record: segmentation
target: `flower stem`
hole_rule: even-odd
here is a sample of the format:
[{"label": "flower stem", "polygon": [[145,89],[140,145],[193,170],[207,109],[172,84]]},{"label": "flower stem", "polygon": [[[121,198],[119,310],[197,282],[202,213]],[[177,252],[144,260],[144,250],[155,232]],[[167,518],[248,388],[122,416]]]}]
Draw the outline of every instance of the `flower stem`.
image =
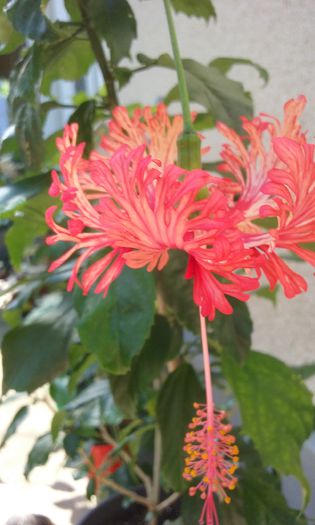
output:
[{"label": "flower stem", "polygon": [[213,410],[214,406],[213,401],[211,371],[210,359],[208,345],[206,326],[206,321],[204,317],[201,312],[201,309],[199,309],[200,319],[201,335],[203,358],[204,374],[205,380],[206,398],[207,412],[208,426],[213,427]]},{"label": "flower stem", "polygon": [[184,123],[184,131],[193,131],[190,111],[189,104],[189,97],[185,75],[184,69],[180,55],[176,32],[173,20],[170,2],[170,0],[164,0],[164,3],[168,26],[172,47],[178,80],[179,92],[182,108]]}]

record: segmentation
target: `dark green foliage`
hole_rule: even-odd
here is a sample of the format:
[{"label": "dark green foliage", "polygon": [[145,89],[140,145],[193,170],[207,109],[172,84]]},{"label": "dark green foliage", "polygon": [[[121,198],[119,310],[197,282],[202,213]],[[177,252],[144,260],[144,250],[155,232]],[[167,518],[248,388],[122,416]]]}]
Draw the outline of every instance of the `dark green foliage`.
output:
[{"label": "dark green foliage", "polygon": [[210,326],[213,331],[213,336],[220,344],[224,350],[232,354],[240,361],[244,360],[251,348],[251,335],[253,328],[253,324],[251,320],[247,304],[243,302],[230,298],[229,301],[233,307],[233,313],[230,315],[224,315],[218,312],[215,318],[211,323]]},{"label": "dark green foliage", "polygon": [[111,52],[111,60],[116,65],[122,58],[130,56],[130,49],[132,41],[137,37],[136,21],[132,10],[129,4],[126,0],[89,0],[88,7],[89,15],[97,32],[104,38]]},{"label": "dark green foliage", "polygon": [[276,358],[257,352],[251,351],[244,362],[242,366],[226,351],[223,358],[223,370],[238,400],[243,422],[243,432],[251,437],[266,466],[271,465],[283,474],[291,474],[298,478],[308,493],[309,487],[301,467],[299,452],[303,443],[310,435],[313,425],[313,419],[312,396],[300,379],[290,368]]},{"label": "dark green foliage", "polygon": [[145,270],[133,271],[126,268],[111,288],[105,301],[101,295],[91,294],[84,299],[78,300],[78,308],[80,319],[78,326],[80,335],[83,343],[89,351],[95,353],[106,371],[115,374],[121,374],[128,371],[133,357],[139,353],[150,332],[154,314],[154,304],[155,294],[153,277]]},{"label": "dark green foliage", "polygon": [[31,392],[40,386],[49,381],[56,375],[64,370],[67,364],[67,350],[74,324],[74,315],[69,297],[65,298],[59,295],[48,295],[29,315],[25,320],[24,325],[15,328],[7,332],[3,340],[2,346],[3,368],[3,393],[13,388],[18,391],[26,391]]},{"label": "dark green foliage", "polygon": [[209,0],[200,0],[197,2],[193,2],[190,0],[171,0],[172,5],[175,11],[184,13],[188,16],[193,16],[203,18],[208,21],[212,17],[216,17],[215,9],[213,3]]},{"label": "dark green foliage", "polygon": [[182,363],[174,372],[169,375],[160,392],[157,407],[157,418],[162,436],[163,455],[162,460],[162,469],[167,483],[175,490],[183,490],[187,484],[182,477],[184,465],[184,454],[183,449],[184,436],[187,430],[187,426],[194,414],[193,402],[203,401],[203,393],[195,372],[192,366],[186,363]]}]

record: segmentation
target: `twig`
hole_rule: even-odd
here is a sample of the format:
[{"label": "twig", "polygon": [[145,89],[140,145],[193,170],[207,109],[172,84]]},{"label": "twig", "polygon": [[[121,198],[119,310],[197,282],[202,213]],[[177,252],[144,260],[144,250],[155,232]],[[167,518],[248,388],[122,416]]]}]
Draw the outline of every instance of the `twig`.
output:
[{"label": "twig", "polygon": [[[111,488],[117,492],[141,504],[147,508],[151,511],[155,511],[155,504],[149,499],[142,496],[131,490],[125,488],[114,481],[108,478],[102,477],[101,483]],[[91,461],[89,457],[82,448],[80,453],[85,462],[88,466],[91,472],[96,475],[98,474],[98,470]]]},{"label": "twig", "polygon": [[177,500],[181,495],[181,494],[176,492],[174,493],[173,493],[160,503],[157,505],[156,510],[158,512],[160,512],[169,506]]},{"label": "twig", "polygon": [[107,89],[109,108],[112,109],[118,105],[118,100],[115,88],[114,81],[114,77],[110,66],[106,58],[104,50],[101,41],[98,36],[89,17],[88,11],[85,0],[78,0],[78,4],[86,31],[93,51],[100,68]]},{"label": "twig", "polygon": [[162,448],[161,433],[157,424],[155,428],[154,445],[154,451],[153,474],[152,500],[156,502],[156,505],[159,501],[160,489],[160,478],[161,460]]},{"label": "twig", "polygon": [[[154,444],[154,449],[153,472],[153,482],[151,498],[157,507],[159,500],[160,494],[160,475],[161,463],[162,445],[160,429],[159,430],[158,424],[155,425]],[[156,507],[149,525],[157,525],[158,521],[158,512]]]},{"label": "twig", "polygon": [[[150,477],[136,464],[134,464],[133,467],[134,472],[143,483],[146,491],[147,496],[150,497],[152,493],[152,485]],[[105,442],[106,442],[114,447],[118,447],[118,443],[114,439],[108,432],[106,428],[102,425],[100,428],[101,435]],[[118,452],[124,462],[128,464],[133,462],[132,458],[128,452],[122,449]]]}]

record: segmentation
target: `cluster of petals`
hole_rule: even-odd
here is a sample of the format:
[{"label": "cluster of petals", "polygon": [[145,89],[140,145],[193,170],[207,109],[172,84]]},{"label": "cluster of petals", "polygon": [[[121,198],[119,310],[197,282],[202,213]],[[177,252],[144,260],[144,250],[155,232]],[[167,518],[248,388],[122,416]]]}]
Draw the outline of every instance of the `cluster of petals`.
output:
[{"label": "cluster of petals", "polygon": [[244,137],[240,136],[223,124],[219,124],[218,129],[230,142],[223,147],[222,156],[223,162],[221,167],[222,171],[233,175],[236,183],[233,196],[230,193],[230,205],[243,215],[243,221],[238,227],[243,231],[242,238],[244,245],[259,254],[257,269],[264,273],[273,289],[277,283],[281,284],[287,297],[290,298],[307,289],[307,285],[303,277],[293,271],[276,249],[288,250],[309,263],[315,266],[315,252],[307,248],[307,243],[315,243],[315,178],[314,145],[306,143],[306,134],[302,132],[299,119],[306,103],[305,96],[300,96],[287,102],[284,107],[284,118],[282,123],[276,119],[264,114],[250,121],[243,117]]},{"label": "cluster of petals", "polygon": [[234,490],[237,480],[234,474],[237,468],[239,451],[234,436],[230,434],[232,426],[223,422],[226,417],[225,411],[214,411],[212,415],[212,421],[209,426],[209,410],[206,405],[195,403],[196,415],[188,426],[189,430],[186,434],[184,450],[187,455],[183,477],[188,481],[198,482],[189,488],[189,495],[194,496],[198,491],[204,503],[200,519],[200,524],[218,525],[219,521],[215,505],[214,494],[227,503],[231,502],[226,490]]},{"label": "cluster of petals", "polygon": [[[176,166],[176,141],[183,128],[182,118],[177,116],[170,120],[164,105],[160,104],[154,113],[151,108],[138,109],[130,116],[125,108],[118,107],[114,110],[108,133],[101,141],[101,150],[92,152],[88,159],[84,158],[84,144],[76,144],[77,124],[66,126],[63,138],[58,139],[57,144],[60,151],[60,175],[53,171],[50,195],[60,198],[66,222],[61,220],[57,205],[47,209],[46,221],[53,232],[46,241],[51,245],[62,240],[71,246],[62,256],[51,264],[50,270],[54,270],[76,254],[72,272],[68,285],[70,291],[76,282],[86,295],[92,287],[96,293],[106,294],[111,283],[119,276],[125,265],[130,267],[162,270],[169,261],[169,250],[182,250],[189,256],[185,278],[193,279],[193,298],[205,316],[212,320],[217,310],[227,314],[233,312],[227,296],[247,300],[250,291],[258,287],[260,274],[264,273],[273,287],[280,281],[287,296],[291,297],[307,288],[303,278],[293,271],[279,255],[277,248],[290,250],[303,259],[315,265],[315,254],[303,245],[315,241],[315,171],[313,157],[313,145],[308,144],[297,120],[305,104],[305,97],[299,97],[286,103],[284,123],[262,114],[251,121],[243,118],[244,136],[240,136],[223,124],[219,124],[218,129],[230,142],[223,147],[221,171],[235,177],[233,181],[199,170],[187,171]],[[272,229],[267,225],[273,220]]]}]

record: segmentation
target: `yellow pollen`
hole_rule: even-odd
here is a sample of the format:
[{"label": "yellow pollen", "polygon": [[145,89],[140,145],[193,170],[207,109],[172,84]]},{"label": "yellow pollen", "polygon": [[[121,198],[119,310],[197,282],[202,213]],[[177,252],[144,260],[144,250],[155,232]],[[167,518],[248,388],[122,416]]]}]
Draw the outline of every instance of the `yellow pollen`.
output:
[{"label": "yellow pollen", "polygon": [[231,500],[232,499],[228,496],[227,495],[224,499],[225,503],[230,504]]}]

